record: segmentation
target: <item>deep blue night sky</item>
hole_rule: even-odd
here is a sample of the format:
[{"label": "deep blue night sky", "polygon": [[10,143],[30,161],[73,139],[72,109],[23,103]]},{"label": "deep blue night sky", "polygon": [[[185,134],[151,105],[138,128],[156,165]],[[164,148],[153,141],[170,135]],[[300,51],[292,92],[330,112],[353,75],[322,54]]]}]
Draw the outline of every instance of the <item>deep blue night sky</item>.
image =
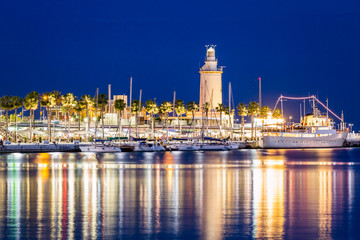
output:
[{"label": "deep blue night sky", "polygon": [[[212,2],[178,1],[84,1],[64,0],[18,1],[6,0],[1,2],[0,13],[0,95],[24,95],[33,90],[40,92],[58,90],[63,93],[72,92],[77,95],[88,94],[94,95],[96,88],[100,87],[100,92],[107,93],[107,84],[112,84],[114,94],[129,93],[129,76],[134,78],[134,97],[138,97],[139,89],[143,88],[143,99],[172,100],[173,91],[177,90],[177,96],[185,101],[198,100],[199,88],[199,66],[203,64],[206,44],[217,44],[216,53],[220,65],[226,66],[223,76],[224,103],[227,104],[227,83],[232,82],[235,103],[258,100],[258,86],[257,77],[262,76],[264,104],[273,106],[280,94],[298,96],[317,94],[322,101],[329,97],[330,107],[339,114],[344,110],[345,120],[359,126],[360,113],[357,106],[360,85],[358,81],[360,61],[360,3],[354,0],[346,1],[321,0],[317,1],[276,1],[260,0]],[[285,109],[296,117],[299,107],[298,103],[291,109]]]}]

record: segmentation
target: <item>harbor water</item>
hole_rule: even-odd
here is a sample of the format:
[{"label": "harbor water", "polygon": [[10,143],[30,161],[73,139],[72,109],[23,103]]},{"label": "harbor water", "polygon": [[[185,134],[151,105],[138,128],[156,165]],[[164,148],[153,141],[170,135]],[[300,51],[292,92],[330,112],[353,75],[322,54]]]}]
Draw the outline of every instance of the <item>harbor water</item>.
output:
[{"label": "harbor water", "polygon": [[56,239],[207,239],[346,239],[358,236],[360,217],[360,149],[354,148],[337,149],[261,150],[248,149],[219,152],[158,152],[102,154],[82,153],[32,153],[28,154],[12,153],[0,155],[0,238],[21,239],[27,238]]}]

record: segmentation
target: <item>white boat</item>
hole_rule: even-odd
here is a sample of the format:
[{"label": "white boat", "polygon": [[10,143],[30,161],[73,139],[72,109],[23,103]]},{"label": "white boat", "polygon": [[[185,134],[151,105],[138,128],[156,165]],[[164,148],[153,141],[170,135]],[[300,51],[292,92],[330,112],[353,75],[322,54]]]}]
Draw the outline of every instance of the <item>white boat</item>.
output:
[{"label": "white boat", "polygon": [[199,150],[206,151],[223,151],[228,150],[230,149],[226,147],[225,144],[211,143],[209,144],[200,144],[199,146]]},{"label": "white boat", "polygon": [[197,151],[199,150],[199,146],[190,144],[181,144],[177,145],[178,147],[178,151]]},{"label": "white boat", "polygon": [[244,148],[246,147],[246,143],[244,142],[229,142],[231,143],[227,143],[225,144],[225,148],[227,148],[229,150],[234,150]]},{"label": "white boat", "polygon": [[301,132],[297,131],[291,132],[278,132],[264,133],[263,139],[260,142],[260,147],[263,148],[327,148],[342,147],[347,137],[348,131],[337,131],[328,127],[312,127],[316,130],[308,132]]},{"label": "white boat", "polygon": [[346,140],[344,144],[344,146],[348,147],[351,146],[360,146],[360,134],[358,133],[353,132],[349,133]]},{"label": "white boat", "polygon": [[[287,126],[288,131],[280,132],[271,132],[263,133],[263,137],[259,144],[260,148],[326,148],[343,147],[348,134],[348,128],[346,130],[343,113],[340,118],[334,113],[324,104],[318,100],[316,96],[302,97],[286,97],[281,95],[275,106],[280,102],[282,104],[283,99],[287,99],[304,100],[304,105],[306,100],[312,100],[312,108],[313,112],[302,116],[299,124],[293,124],[290,122],[288,128]],[[340,121],[340,130],[334,129],[335,123],[329,116],[329,112]],[[326,109],[327,113],[322,115],[316,104],[317,102]]]},{"label": "white boat", "polygon": [[139,144],[135,146],[134,152],[152,152],[165,151],[165,148],[161,145],[157,143],[153,144],[155,143],[140,142]]},{"label": "white boat", "polygon": [[104,153],[110,153],[121,152],[121,150],[119,147],[113,146],[109,144],[96,144],[96,143],[93,145],[80,145],[79,147],[82,153],[83,152],[87,152]]},{"label": "white boat", "polygon": [[97,146],[92,145],[90,146],[81,146],[79,147],[82,153],[83,152],[91,152],[102,153],[106,153],[121,152],[121,149],[117,147]]}]

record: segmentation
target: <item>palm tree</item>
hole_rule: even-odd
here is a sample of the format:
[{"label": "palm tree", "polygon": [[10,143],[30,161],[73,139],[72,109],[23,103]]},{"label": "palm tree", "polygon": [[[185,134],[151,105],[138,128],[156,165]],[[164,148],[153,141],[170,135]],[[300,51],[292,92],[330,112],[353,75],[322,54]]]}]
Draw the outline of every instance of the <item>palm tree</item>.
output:
[{"label": "palm tree", "polygon": [[165,125],[167,130],[166,139],[168,139],[168,119],[169,113],[173,111],[173,107],[172,103],[168,102],[169,101],[164,101],[160,106],[160,110],[164,115],[165,121]]},{"label": "palm tree", "polygon": [[138,121],[138,114],[140,111],[141,106],[140,105],[139,100],[133,100],[131,104],[131,113],[135,113],[135,117],[136,133],[136,137],[138,137],[138,127],[137,129]]},{"label": "palm tree", "polygon": [[265,119],[268,117],[271,112],[270,108],[267,106],[263,106],[260,110],[260,116],[262,119],[262,129],[264,124],[265,123]]},{"label": "palm tree", "polygon": [[224,105],[221,103],[219,103],[217,107],[216,106],[215,110],[220,113],[220,128],[222,125],[222,113],[225,112],[225,108],[226,109]]},{"label": "palm tree", "polygon": [[47,121],[48,135],[48,139],[50,142],[52,141],[51,136],[51,108],[55,106],[56,102],[55,95],[54,97],[53,93],[44,93],[41,98],[40,103],[40,104],[42,107],[46,107],[47,115]]},{"label": "palm tree", "polygon": [[0,107],[5,110],[6,110],[6,128],[5,137],[7,141],[8,139],[8,112],[15,108],[14,107],[12,100],[12,97],[6,96],[4,96],[0,98]]},{"label": "palm tree", "polygon": [[220,113],[220,128],[219,126],[220,132],[220,137],[222,137],[222,130],[221,132],[222,124],[222,113],[225,112],[225,106],[221,103],[219,103],[217,107],[216,106],[215,110]]},{"label": "palm tree", "polygon": [[192,122],[194,135],[195,135],[195,125],[194,121],[195,113],[199,109],[198,104],[193,101],[191,101],[186,104],[187,110],[188,112],[189,110],[192,114]]},{"label": "palm tree", "polygon": [[98,105],[100,108],[101,113],[102,129],[102,139],[104,139],[105,138],[104,133],[104,111],[106,107],[108,104],[108,99],[107,94],[99,94],[98,97]]},{"label": "palm tree", "polygon": [[235,109],[231,109],[230,106],[224,106],[225,110],[225,114],[229,116],[229,122],[228,124],[230,129],[232,126],[231,119],[231,115],[234,113]]},{"label": "palm tree", "polygon": [[232,116],[235,110],[230,108],[230,106],[224,106],[225,112],[225,114],[229,116],[229,126],[230,136],[232,139],[232,132],[230,128],[232,128],[231,120],[231,116]]},{"label": "palm tree", "polygon": [[17,109],[23,106],[23,99],[17,96],[13,96],[12,99],[13,106],[15,110],[15,141],[17,141]]},{"label": "palm tree", "polygon": [[122,122],[121,124],[122,119],[122,115],[124,110],[125,110],[126,106],[125,101],[122,99],[117,99],[116,101],[115,99],[114,106],[115,109],[118,113],[118,123],[119,135],[119,139],[120,139],[122,131]]},{"label": "palm tree", "polygon": [[82,107],[86,109],[86,113],[87,127],[86,131],[87,133],[87,141],[89,141],[89,136],[88,132],[90,128],[91,118],[90,120],[89,114],[90,108],[94,106],[94,99],[89,95],[83,95],[81,98],[80,102],[82,105]]},{"label": "palm tree", "polygon": [[56,120],[59,120],[58,115],[58,108],[62,103],[62,99],[61,92],[54,90],[52,93],[53,96],[55,100],[55,108]]},{"label": "palm tree", "polygon": [[[248,106],[248,113],[251,117],[251,139],[254,140],[254,118],[258,115],[260,111],[260,107],[258,103],[254,101],[255,102],[250,102]],[[256,138],[256,134],[255,132],[255,136]]]},{"label": "palm tree", "polygon": [[276,108],[272,114],[272,117],[277,118],[281,118],[282,114],[280,109]]},{"label": "palm tree", "polygon": [[74,111],[78,114],[76,114],[78,118],[78,129],[80,132],[81,126],[81,113],[84,109],[84,105],[82,104],[80,100],[79,101],[75,101]]},{"label": "palm tree", "polygon": [[33,91],[29,93],[28,93],[24,99],[24,107],[29,110],[30,110],[30,141],[32,141],[33,136],[32,132],[34,120],[34,111],[38,108],[39,100],[39,93]]},{"label": "palm tree", "polygon": [[146,100],[145,106],[146,112],[150,114],[151,116],[151,127],[152,137],[153,139],[155,135],[154,128],[154,115],[158,113],[159,113],[159,109],[156,103],[152,100],[148,100],[147,102]]},{"label": "palm tree", "polygon": [[278,119],[282,117],[282,113],[280,109],[276,108],[276,110],[275,108],[272,114],[272,117]]},{"label": "palm tree", "polygon": [[175,101],[175,109],[178,119],[179,131],[179,135],[183,134],[182,133],[182,131],[180,121],[180,117],[184,114],[186,113],[186,109],[184,103],[184,101],[179,99]]},{"label": "palm tree", "polygon": [[270,112],[270,108],[267,106],[263,106],[260,110],[260,117],[263,118],[267,118]]},{"label": "palm tree", "polygon": [[241,116],[241,124],[242,128],[241,139],[243,142],[244,138],[244,117],[248,115],[248,111],[249,112],[247,107],[246,104],[242,103],[238,103],[240,104],[237,106],[239,116]]},{"label": "palm tree", "polygon": [[204,106],[203,106],[205,114],[206,122],[207,132],[208,130],[208,124],[209,126],[208,121],[208,114],[211,108],[211,106],[210,102],[205,102]]},{"label": "palm tree", "polygon": [[64,95],[62,95],[62,110],[65,111],[65,119],[67,120],[68,140],[69,142],[70,140],[70,119],[71,111],[73,108],[75,104],[75,98],[73,94],[72,93],[68,93]]}]

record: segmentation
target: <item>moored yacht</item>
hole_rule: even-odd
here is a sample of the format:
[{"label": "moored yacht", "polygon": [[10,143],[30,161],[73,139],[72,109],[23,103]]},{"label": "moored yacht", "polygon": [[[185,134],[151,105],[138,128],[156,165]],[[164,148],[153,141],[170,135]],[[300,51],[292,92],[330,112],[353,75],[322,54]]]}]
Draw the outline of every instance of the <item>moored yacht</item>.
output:
[{"label": "moored yacht", "polygon": [[134,152],[152,152],[165,151],[165,148],[161,145],[158,143],[151,143],[145,142],[141,142],[135,146]]},{"label": "moored yacht", "polygon": [[[300,124],[290,124],[285,131],[275,132],[267,132],[263,133],[263,137],[259,144],[260,148],[328,148],[343,147],[348,134],[348,129],[345,128],[343,113],[340,118],[314,96],[309,96],[311,97],[297,98],[296,99],[311,99],[313,104],[313,112],[302,117]],[[335,124],[332,119],[328,115],[329,112],[338,119],[340,120],[340,129],[335,129]],[[315,105],[315,100],[327,110],[327,114],[321,114],[317,107]],[[283,98],[290,99],[294,99],[294,98],[280,96],[280,102]]]},{"label": "moored yacht", "polygon": [[264,133],[263,139],[260,142],[260,147],[265,148],[323,148],[342,147],[346,139],[348,132],[346,131],[338,131],[329,127],[313,127],[306,131],[302,132],[298,131],[290,132],[276,132]]},{"label": "moored yacht", "polygon": [[220,151],[231,150],[224,145],[226,144],[220,143],[204,143],[199,145],[199,150],[206,151]]},{"label": "moored yacht", "polygon": [[121,152],[121,149],[110,144],[110,142],[103,142],[99,144],[100,143],[95,142],[95,144],[89,145],[80,145],[79,147],[82,153],[83,152],[87,152],[104,153],[112,153]]}]

